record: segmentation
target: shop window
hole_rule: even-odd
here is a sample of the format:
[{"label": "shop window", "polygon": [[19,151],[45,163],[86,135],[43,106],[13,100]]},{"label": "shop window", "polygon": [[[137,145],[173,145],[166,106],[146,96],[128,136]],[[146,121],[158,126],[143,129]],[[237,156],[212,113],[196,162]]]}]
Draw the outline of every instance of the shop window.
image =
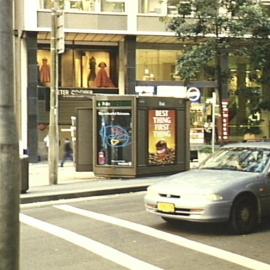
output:
[{"label": "shop window", "polygon": [[71,50],[67,50],[65,54],[63,55],[61,64],[62,74],[62,87],[85,87],[108,88],[115,88],[116,83],[113,82],[110,75],[112,72],[112,68],[110,64],[110,53],[101,51],[91,51]]},{"label": "shop window", "polygon": [[244,140],[252,138],[258,140],[269,137],[269,121],[267,120],[269,117],[268,113],[263,112],[260,108],[260,103],[264,98],[262,88],[262,72],[259,70],[254,70],[246,57],[235,56],[231,55],[229,58],[230,64],[230,70],[229,91],[230,95],[229,102],[229,133],[232,141]]},{"label": "shop window", "polygon": [[125,0],[101,0],[101,11],[104,12],[125,12]]},{"label": "shop window", "polygon": [[[110,52],[94,50],[90,50],[70,49],[66,48],[65,53],[61,55],[59,63],[59,87],[94,88],[117,88],[117,71],[114,63],[111,62],[113,58]],[[50,77],[50,50],[38,50],[38,65],[39,75],[38,80],[40,85],[49,87],[51,78]]]},{"label": "shop window", "polygon": [[136,53],[136,79],[139,80],[152,81],[156,80],[161,81],[179,81],[180,77],[176,75],[176,69],[175,71],[177,60],[182,54],[182,52],[178,50],[170,50],[172,51],[164,50],[149,50],[139,49]]}]

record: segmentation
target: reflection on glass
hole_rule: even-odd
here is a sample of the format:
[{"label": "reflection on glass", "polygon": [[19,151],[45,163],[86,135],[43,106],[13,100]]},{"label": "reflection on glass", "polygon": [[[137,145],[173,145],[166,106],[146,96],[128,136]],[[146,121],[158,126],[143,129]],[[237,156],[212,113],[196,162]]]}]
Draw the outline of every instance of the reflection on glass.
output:
[{"label": "reflection on glass", "polygon": [[103,109],[98,111],[97,116],[97,165],[112,165],[131,166],[132,164],[131,145],[132,141],[131,114],[131,110]]},{"label": "reflection on glass", "polygon": [[243,147],[241,148],[226,148],[218,151],[213,154],[210,158],[205,161],[200,165],[200,169],[234,170],[239,171],[252,172],[256,172],[260,173],[264,170],[266,166],[269,161],[270,155],[270,149],[262,149]]},{"label": "reflection on glass", "polygon": [[101,11],[104,12],[125,12],[125,0],[101,0]]},{"label": "reflection on glass", "polygon": [[[95,11],[96,0],[60,0],[59,3],[59,7],[62,9],[69,10],[71,9],[85,11],[89,12],[90,10],[91,12]],[[43,3],[43,8],[45,9],[49,9],[53,8],[54,2],[56,1],[52,0],[44,0]]]},{"label": "reflection on glass", "polygon": [[140,0],[139,3],[139,13],[158,14],[167,15],[165,14],[170,14],[174,15],[178,13],[177,10],[177,5],[181,2],[178,0]]}]

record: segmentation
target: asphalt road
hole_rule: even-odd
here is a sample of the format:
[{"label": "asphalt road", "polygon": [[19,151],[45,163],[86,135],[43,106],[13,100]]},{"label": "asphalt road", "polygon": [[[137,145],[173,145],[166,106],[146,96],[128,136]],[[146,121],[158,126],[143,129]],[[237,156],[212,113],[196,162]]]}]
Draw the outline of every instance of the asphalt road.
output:
[{"label": "asphalt road", "polygon": [[171,226],[158,217],[144,211],[143,198],[144,193],[140,193],[116,195],[77,200],[68,200],[56,203],[46,203],[21,206],[21,231],[20,270],[57,270],[62,269],[69,270],[73,269],[80,270],[119,270],[123,269],[150,270],[166,269],[171,270],[236,270],[245,269],[270,270],[270,258],[269,254],[270,242],[270,221],[265,220],[256,233],[242,236],[236,236],[229,233],[225,224],[197,224],[181,222]]}]

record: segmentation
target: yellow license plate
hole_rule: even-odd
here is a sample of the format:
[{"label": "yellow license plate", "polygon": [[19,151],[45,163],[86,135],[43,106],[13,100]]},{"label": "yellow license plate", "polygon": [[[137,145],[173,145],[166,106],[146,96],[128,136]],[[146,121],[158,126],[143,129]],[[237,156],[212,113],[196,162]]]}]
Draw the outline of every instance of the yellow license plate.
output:
[{"label": "yellow license plate", "polygon": [[168,213],[172,213],[175,212],[175,208],[174,204],[170,203],[165,203],[159,202],[157,206],[158,206],[158,210],[164,212]]}]

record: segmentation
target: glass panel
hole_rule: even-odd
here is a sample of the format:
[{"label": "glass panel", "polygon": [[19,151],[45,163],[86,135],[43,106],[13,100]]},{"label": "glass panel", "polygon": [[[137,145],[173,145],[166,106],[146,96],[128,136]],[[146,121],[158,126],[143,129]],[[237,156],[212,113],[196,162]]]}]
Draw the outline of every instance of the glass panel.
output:
[{"label": "glass panel", "polygon": [[230,66],[231,78],[229,88],[230,97],[229,100],[229,134],[232,140],[234,141],[262,139],[264,136],[268,136],[268,121],[263,121],[263,112],[259,109],[259,105],[262,99],[262,86],[259,84],[261,75],[260,71],[251,71],[248,59],[244,57],[240,57],[230,56]]},{"label": "glass panel", "polygon": [[176,135],[175,131],[176,121],[176,114],[175,110],[149,110],[148,115],[148,131],[149,135],[148,142],[148,160],[149,164],[154,165],[158,165],[171,164],[175,163],[176,158],[175,149],[175,145]]},{"label": "glass panel", "polygon": [[132,166],[132,116],[131,109],[107,109],[102,109],[98,110],[97,115],[97,152],[97,165],[111,165]]},{"label": "glass panel", "polygon": [[139,3],[139,12],[142,13],[159,14],[164,14],[165,12],[166,4],[167,4],[165,0],[140,0]]},{"label": "glass panel", "polygon": [[[111,57],[109,52],[99,51],[95,50],[91,51],[76,49],[75,50],[66,48],[65,53],[61,55],[61,59],[59,63],[59,74],[61,75],[59,78],[59,87],[68,87],[101,88],[115,88],[116,84],[110,78],[110,73],[114,74],[118,71],[112,69],[110,62]],[[38,69],[39,73],[38,78],[39,84],[45,86],[50,86],[50,50],[38,50],[37,60],[38,62]],[[115,79],[117,76],[114,76]]]},{"label": "glass panel", "polygon": [[101,0],[101,11],[104,12],[125,12],[125,0]]},{"label": "glass panel", "polygon": [[167,3],[167,14],[176,15],[178,14],[177,9],[177,5],[178,5],[180,1],[178,0],[168,0]]},{"label": "glass panel", "polygon": [[178,81],[181,79],[175,73],[175,71],[177,60],[182,54],[182,52],[178,50],[171,51],[165,50],[147,50],[139,49],[136,53],[136,80],[144,80],[149,81],[149,80],[172,81]]},{"label": "glass panel", "polygon": [[53,2],[55,1],[51,0],[43,0],[43,8],[45,9],[49,9],[53,8],[53,4],[55,4]]},{"label": "glass panel", "polygon": [[73,9],[85,11],[95,11],[95,4],[96,0],[65,0],[64,3],[64,9]]},{"label": "glass panel", "polygon": [[200,169],[210,169],[229,170],[233,170],[251,172],[262,172],[266,166],[269,162],[270,152],[268,149],[250,148],[241,147],[235,148],[229,148],[223,149],[218,151],[208,159],[201,164]]},{"label": "glass panel", "polygon": [[99,88],[110,87],[116,87],[109,77],[110,71],[110,55],[108,52],[96,51],[67,50],[66,50],[62,57],[61,67],[62,73],[62,87],[95,87]]},{"label": "glass panel", "polygon": [[[59,3],[59,7],[62,9],[68,10],[72,9],[85,11],[89,12],[90,11],[95,11],[95,8],[96,0],[60,0]],[[49,9],[53,8],[54,1],[52,0],[43,0],[43,5],[42,5],[44,9]]]}]

